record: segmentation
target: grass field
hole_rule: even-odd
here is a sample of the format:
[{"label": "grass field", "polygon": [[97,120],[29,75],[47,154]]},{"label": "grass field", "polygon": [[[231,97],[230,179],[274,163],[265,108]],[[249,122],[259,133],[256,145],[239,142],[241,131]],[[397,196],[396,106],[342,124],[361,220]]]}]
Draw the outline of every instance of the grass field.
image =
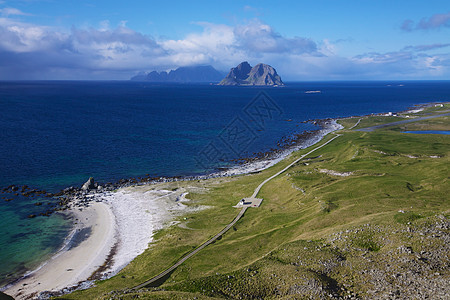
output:
[{"label": "grass field", "polygon": [[[157,233],[153,244],[115,277],[97,283],[94,288],[65,295],[62,299],[131,299],[139,297],[144,299],[233,298],[237,299],[291,297],[375,297],[390,292],[379,287],[375,277],[388,278],[390,273],[401,274],[406,265],[399,258],[415,253],[426,252],[447,247],[440,238],[422,241],[420,233],[435,230],[434,226],[448,217],[450,206],[448,194],[450,190],[448,170],[449,162],[450,137],[443,135],[417,135],[400,133],[404,130],[450,130],[448,116],[370,132],[341,130],[340,137],[299,162],[287,171],[266,184],[257,197],[265,198],[261,207],[248,209],[243,218],[221,239],[210,245],[175,270],[160,287],[125,293],[126,289],[136,285],[166,269],[181,257],[225,227],[238,214],[238,209],[232,208],[241,198],[250,196],[257,185],[310,149],[298,151],[278,164],[257,174],[192,182],[167,183],[145,188],[164,188],[196,187],[198,192],[190,192],[191,205],[207,205],[212,208],[179,218],[187,227],[172,226]],[[436,280],[449,279],[448,254],[446,258],[431,258],[439,275]],[[357,128],[397,121],[397,117],[368,117],[361,120]],[[356,118],[340,121],[347,129],[356,123]],[[447,108],[430,108],[429,112],[437,113]],[[333,137],[331,133],[321,143]]]}]

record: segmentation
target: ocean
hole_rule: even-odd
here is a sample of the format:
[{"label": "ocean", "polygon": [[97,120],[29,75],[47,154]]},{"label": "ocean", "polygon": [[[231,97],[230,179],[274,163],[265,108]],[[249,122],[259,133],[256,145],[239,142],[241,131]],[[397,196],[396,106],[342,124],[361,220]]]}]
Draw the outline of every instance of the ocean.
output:
[{"label": "ocean", "polygon": [[80,186],[91,176],[101,183],[117,181],[121,179],[144,176],[187,176],[211,173],[234,164],[233,159],[252,156],[255,152],[264,152],[277,147],[277,142],[306,130],[319,129],[315,124],[303,122],[308,120],[354,116],[374,113],[403,111],[416,104],[450,101],[450,81],[360,82],[313,82],[289,83],[284,87],[227,87],[204,84],[156,84],[141,82],[109,81],[22,81],[18,82],[0,82],[0,191],[14,184],[18,190],[0,194],[0,217],[3,226],[0,230],[0,286],[4,285],[36,267],[53,253],[59,249],[72,226],[60,213],[49,217],[38,215],[57,205],[57,199],[41,194],[22,195],[22,191],[33,189],[53,193],[70,186]]}]

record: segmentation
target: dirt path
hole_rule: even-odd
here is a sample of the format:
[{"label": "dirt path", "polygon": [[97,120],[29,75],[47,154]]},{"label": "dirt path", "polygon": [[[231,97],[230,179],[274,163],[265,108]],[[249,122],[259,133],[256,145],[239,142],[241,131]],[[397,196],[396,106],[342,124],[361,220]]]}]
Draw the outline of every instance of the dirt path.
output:
[{"label": "dirt path", "polygon": [[[148,280],[132,288],[132,290],[136,290],[142,288],[151,284],[163,278],[168,275],[184,262],[210,244],[214,242],[225,233],[241,219],[248,207],[243,207],[235,219],[230,223],[223,229],[213,237],[207,241],[191,252],[186,255],[173,265],[164,271]],[[313,149],[307,153],[301,156],[286,167],[280,171],[263,181],[254,191],[252,198],[256,198],[262,187],[268,182],[286,171],[305,157],[328,144],[340,136],[342,136],[338,134],[334,134],[337,135],[331,139],[323,144]],[[366,128],[356,129],[358,131],[364,131],[369,132],[381,128],[407,123],[450,115],[450,113],[437,115],[421,117],[413,119],[404,120],[391,123],[378,125]],[[362,119],[361,117],[357,123],[350,128],[351,130],[358,125]]]},{"label": "dirt path", "polygon": [[353,125],[353,126],[349,128],[350,130],[354,128],[358,125],[359,125],[359,124],[362,119],[361,117],[357,122],[357,123]]},{"label": "dirt path", "polygon": [[243,207],[234,220],[218,233],[213,237],[191,252],[189,253],[169,268],[164,271],[141,284],[132,288],[135,290],[145,287],[169,274],[188,259],[196,254],[204,248],[215,241],[220,237],[239,221],[244,214],[248,207]]},{"label": "dirt path", "polygon": [[256,198],[257,195],[262,187],[269,181],[278,176],[290,168],[295,164],[308,155],[317,150],[321,148],[340,136],[339,134],[335,134],[337,135],[325,143],[313,149],[307,153],[303,155],[290,164],[282,170],[278,172],[272,176],[263,181],[255,190],[252,196],[252,198]]},{"label": "dirt path", "polygon": [[[248,207],[243,207],[235,219],[230,223],[223,229],[213,237],[207,241],[191,252],[186,255],[169,268],[159,274],[144,282],[132,288],[134,290],[140,289],[153,283],[163,278],[169,274],[188,259],[196,254],[204,248],[215,241],[225,233],[241,219]],[[302,159],[313,152],[323,147],[331,142],[340,136],[339,134],[335,134],[337,135],[331,139],[323,144],[313,149],[307,153],[301,156],[293,162],[283,169],[265,180],[255,189],[252,198],[255,198],[263,186],[268,182],[274,178],[278,176],[290,168]]]},{"label": "dirt path", "polygon": [[430,119],[439,117],[448,116],[450,115],[450,113],[444,113],[446,114],[442,114],[430,116],[421,117],[417,118],[404,120],[390,123],[378,125],[370,127],[358,129],[356,129],[356,131],[360,131],[369,132],[373,131],[377,129],[403,124],[413,122]]}]

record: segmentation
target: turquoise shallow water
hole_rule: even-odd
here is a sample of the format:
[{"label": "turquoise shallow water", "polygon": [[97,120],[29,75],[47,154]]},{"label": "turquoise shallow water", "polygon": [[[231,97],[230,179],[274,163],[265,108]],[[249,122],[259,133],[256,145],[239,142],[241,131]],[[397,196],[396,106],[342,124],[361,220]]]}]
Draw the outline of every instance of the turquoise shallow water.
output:
[{"label": "turquoise shallow water", "polygon": [[[22,186],[55,192],[72,185],[79,186],[91,176],[102,183],[149,174],[153,176],[181,176],[208,173],[230,165],[230,159],[248,156],[255,152],[269,150],[276,147],[279,140],[305,130],[317,129],[315,125],[301,123],[305,120],[354,116],[379,112],[400,111],[427,101],[450,101],[450,85],[448,81],[436,82],[317,82],[289,83],[284,88],[246,88],[203,85],[161,84],[130,82],[98,82],[35,81],[31,82],[0,82],[0,190],[11,185]],[[59,248],[70,229],[68,221],[62,216],[27,218],[31,214],[37,215],[56,205],[57,199],[39,196],[27,197],[4,192],[0,197],[0,263],[0,286],[31,269]],[[212,142],[226,143],[230,146],[225,159],[219,155],[201,156]],[[272,111],[254,105],[255,97],[262,92],[273,101]],[[243,131],[247,134],[232,147],[226,137],[232,136],[230,128]],[[266,117],[255,116],[256,108]],[[249,111],[256,120],[249,120]],[[307,91],[320,91],[320,93],[307,93]]]},{"label": "turquoise shallow water", "polygon": [[71,223],[62,215],[55,214],[51,217],[43,217],[31,219],[24,219],[21,214],[9,209],[2,209],[1,213],[3,226],[2,233],[5,232],[5,226],[7,229],[7,234],[0,234],[0,244],[4,246],[0,252],[0,260],[2,264],[0,271],[1,278],[0,285],[8,283],[15,280],[28,271],[36,268],[62,246],[62,243],[71,229]]}]

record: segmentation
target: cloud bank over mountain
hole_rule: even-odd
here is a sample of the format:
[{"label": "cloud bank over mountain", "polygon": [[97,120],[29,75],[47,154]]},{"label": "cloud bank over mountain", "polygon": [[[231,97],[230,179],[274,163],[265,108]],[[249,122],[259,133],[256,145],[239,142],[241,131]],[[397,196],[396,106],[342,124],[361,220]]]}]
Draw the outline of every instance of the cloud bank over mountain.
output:
[{"label": "cloud bank over mountain", "polygon": [[[69,29],[52,26],[45,26],[27,22],[27,17],[33,15],[15,8],[8,7],[0,9],[0,79],[128,79],[139,71],[152,70],[168,70],[183,66],[212,65],[218,70],[227,71],[231,67],[242,61],[254,63],[264,62],[276,67],[286,80],[380,79],[404,79],[443,78],[450,75],[450,56],[448,49],[449,43],[410,45],[384,52],[375,51],[349,55],[340,52],[341,43],[352,43],[351,39],[332,42],[327,39],[318,40],[305,36],[286,36],[258,18],[230,25],[207,22],[195,22],[199,30],[186,34],[182,39],[171,39],[167,37],[155,37],[130,29],[124,22],[112,28],[107,21],[96,27],[83,28],[73,27]],[[403,31],[428,30],[450,27],[450,13],[448,14],[437,14],[416,22],[406,19],[401,27]]]}]

